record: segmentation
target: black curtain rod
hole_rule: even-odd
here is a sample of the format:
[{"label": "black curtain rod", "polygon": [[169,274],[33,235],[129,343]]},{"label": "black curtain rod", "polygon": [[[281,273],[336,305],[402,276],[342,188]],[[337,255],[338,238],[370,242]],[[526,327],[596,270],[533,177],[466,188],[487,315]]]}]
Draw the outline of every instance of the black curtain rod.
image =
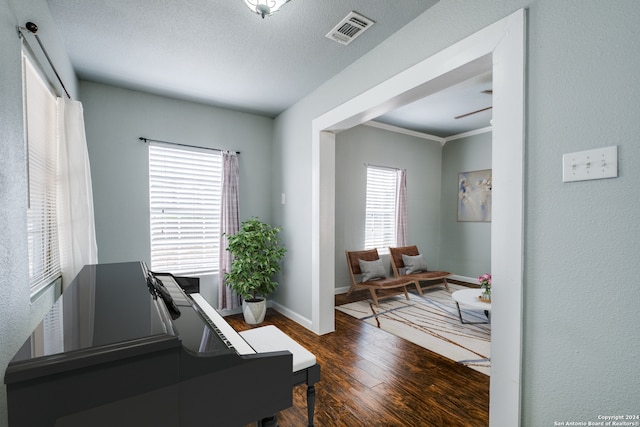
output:
[{"label": "black curtain rod", "polygon": [[19,34],[24,37],[22,30],[25,29],[32,33],[37,41],[49,64],[68,98],[72,99],[63,82],[47,51],[43,45],[38,35],[37,34],[38,28],[36,24],[32,22],[27,22],[24,27],[18,27]]},{"label": "black curtain rod", "polygon": [[396,171],[400,170],[400,168],[393,167],[387,166],[378,165],[372,164],[366,162],[363,164],[367,167],[371,167],[381,169],[395,170]]},{"label": "black curtain rod", "polygon": [[[173,142],[153,139],[148,138],[144,137],[139,137],[138,139],[146,143],[150,142],[155,142],[173,145],[181,146],[185,147],[202,149],[216,151],[225,151],[225,150],[214,148],[198,146],[191,145]],[[238,151],[234,151],[237,155],[241,153]],[[228,150],[231,151],[233,150]]]}]

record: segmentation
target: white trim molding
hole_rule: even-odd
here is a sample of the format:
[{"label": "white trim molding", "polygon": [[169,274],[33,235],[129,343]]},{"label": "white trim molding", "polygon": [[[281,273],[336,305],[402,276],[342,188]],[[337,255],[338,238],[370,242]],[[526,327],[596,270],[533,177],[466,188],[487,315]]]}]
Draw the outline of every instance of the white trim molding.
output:
[{"label": "white trim molding", "polygon": [[446,142],[446,138],[436,136],[421,132],[411,130],[375,121],[369,121],[362,124],[364,125],[380,129],[402,134],[419,138],[439,142],[442,146]]},{"label": "white trim molding", "polygon": [[493,128],[490,126],[488,127],[482,128],[466,132],[460,134],[454,135],[444,138],[444,140],[443,145],[450,141],[451,141],[485,133],[492,132]]},{"label": "white trim molding", "polygon": [[312,175],[312,260],[311,264],[312,320],[310,329],[319,334],[331,332],[335,327],[334,295],[335,291],[335,133],[369,121],[382,114],[452,85],[476,74],[479,66],[493,70],[493,132],[492,136],[493,204],[491,259],[494,288],[492,314],[492,351],[490,427],[520,426],[522,335],[522,302],[524,227],[524,159],[525,127],[525,10],[521,9],[424,60],[318,117],[312,121],[311,171]]},{"label": "white trim molding", "polygon": [[478,280],[477,278],[468,277],[464,276],[456,275],[455,274],[448,277],[446,278],[448,279],[455,280],[471,284],[479,285]]},{"label": "white trim molding", "polygon": [[306,318],[274,301],[269,299],[268,303],[268,307],[272,308],[281,314],[308,329],[312,331],[312,322],[310,319]]}]

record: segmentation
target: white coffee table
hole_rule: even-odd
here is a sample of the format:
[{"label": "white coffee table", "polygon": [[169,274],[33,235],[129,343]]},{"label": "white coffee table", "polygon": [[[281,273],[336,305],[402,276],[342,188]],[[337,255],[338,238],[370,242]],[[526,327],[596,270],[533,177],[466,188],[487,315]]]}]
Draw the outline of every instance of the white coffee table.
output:
[{"label": "white coffee table", "polygon": [[[474,288],[459,290],[452,293],[452,297],[456,303],[460,320],[464,324],[477,324],[490,323],[491,303],[484,302],[479,299],[479,297],[482,293],[482,289]],[[487,318],[487,322],[472,322],[464,321],[460,309],[460,304],[483,310]]]}]

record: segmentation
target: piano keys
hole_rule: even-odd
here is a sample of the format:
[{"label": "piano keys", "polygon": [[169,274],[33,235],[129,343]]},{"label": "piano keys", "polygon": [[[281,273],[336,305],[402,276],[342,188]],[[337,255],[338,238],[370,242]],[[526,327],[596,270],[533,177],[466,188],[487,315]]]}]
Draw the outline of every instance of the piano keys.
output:
[{"label": "piano keys", "polygon": [[[246,355],[261,352],[289,351],[292,355],[293,386],[307,384],[307,397],[308,427],[313,427],[314,423],[315,389],[315,383],[320,380],[320,367],[317,363],[314,355],[274,326],[264,326],[237,333],[211,305],[198,292],[189,293],[189,299],[194,303],[193,308],[200,312],[211,328],[228,347],[234,349],[239,355]],[[178,282],[184,278],[177,278],[168,273],[152,273],[165,286],[173,301],[179,306],[189,305],[189,301]],[[206,351],[206,347],[210,344],[208,339],[201,342],[200,351]]]},{"label": "piano keys", "polygon": [[159,275],[177,310],[171,310],[149,285],[149,275],[144,263],[87,265],[53,306],[43,322],[11,361],[5,373],[9,426],[99,427],[104,426],[240,426],[269,417],[292,405],[292,355],[289,351],[256,352],[223,319],[205,311],[167,277]]}]

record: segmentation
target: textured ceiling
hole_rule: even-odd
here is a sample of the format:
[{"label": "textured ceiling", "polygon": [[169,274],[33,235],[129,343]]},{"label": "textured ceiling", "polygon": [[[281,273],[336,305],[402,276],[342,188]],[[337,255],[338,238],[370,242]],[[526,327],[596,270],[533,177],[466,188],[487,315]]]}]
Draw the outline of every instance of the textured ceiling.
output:
[{"label": "textured ceiling", "polygon": [[[264,18],[250,12],[241,0],[47,0],[77,74],[81,79],[149,92],[272,117],[276,116],[342,70],[432,6],[437,0],[292,0],[274,15]],[[435,115],[427,100],[379,120],[440,136],[451,133],[451,117],[448,125],[442,121],[443,114]],[[355,11],[376,22],[369,29],[346,47],[324,36],[351,11]],[[467,102],[458,91],[454,97],[443,95],[436,99],[440,105],[436,110],[442,112],[443,103],[458,105],[457,110],[474,110],[458,104]],[[456,127],[455,132],[484,127],[474,124],[470,128]],[[477,87],[468,87],[468,93],[477,91]]]},{"label": "textured ceiling", "polygon": [[[50,9],[58,25],[72,62],[80,78],[173,96],[274,117],[343,69],[433,5],[436,0],[396,0],[392,1],[350,0],[292,0],[276,13],[264,19],[250,12],[241,0],[49,0]],[[352,9],[377,22],[347,47],[324,37]]]},{"label": "textured ceiling", "polygon": [[[482,92],[492,89],[492,72],[486,70],[486,63],[476,68],[478,75],[406,106],[402,107],[376,119],[376,121],[440,137],[447,137],[490,126],[492,115],[492,110],[487,108],[492,106],[492,96]],[[477,111],[477,113],[456,119],[456,117]]]}]

